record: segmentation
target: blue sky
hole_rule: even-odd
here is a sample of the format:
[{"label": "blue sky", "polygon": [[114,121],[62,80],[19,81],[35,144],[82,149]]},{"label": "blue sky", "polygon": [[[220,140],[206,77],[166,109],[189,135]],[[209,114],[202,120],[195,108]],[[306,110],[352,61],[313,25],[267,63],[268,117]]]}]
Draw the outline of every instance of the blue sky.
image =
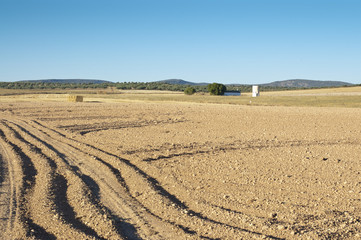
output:
[{"label": "blue sky", "polygon": [[361,83],[361,0],[126,0],[0,0],[0,81],[12,81],[30,79],[72,78],[102,79],[117,82],[137,81],[144,82],[176,78],[196,82],[210,82],[247,84],[260,83],[297,78],[320,80],[332,80]]}]

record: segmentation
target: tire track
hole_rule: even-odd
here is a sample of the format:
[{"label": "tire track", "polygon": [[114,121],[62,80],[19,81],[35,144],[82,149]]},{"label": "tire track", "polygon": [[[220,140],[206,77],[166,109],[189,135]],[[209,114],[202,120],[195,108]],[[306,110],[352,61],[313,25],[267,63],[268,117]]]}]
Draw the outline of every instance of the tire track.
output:
[{"label": "tire track", "polygon": [[[73,238],[102,239],[105,237],[111,237],[108,232],[111,228],[108,227],[107,233],[103,234],[103,238],[89,226],[75,218],[75,214],[71,202],[66,197],[72,189],[76,190],[79,199],[83,200],[83,209],[87,209],[89,215],[94,215],[96,211],[92,211],[93,206],[90,207],[85,205],[92,205],[88,199],[88,193],[84,184],[82,185],[80,181],[73,176],[70,169],[66,169],[66,166],[56,166],[62,164],[59,160],[56,162],[51,158],[45,155],[43,151],[36,145],[41,145],[41,143],[31,143],[30,136],[23,132],[15,125],[12,126],[2,123],[7,126],[8,130],[14,137],[17,141],[15,146],[17,147],[16,152],[23,152],[22,160],[30,159],[29,155],[34,163],[37,173],[32,175],[36,176],[35,184],[32,196],[30,196],[28,205],[29,211],[34,220],[46,228],[56,236],[64,236],[64,231]],[[92,216],[93,220],[101,218],[103,219],[103,215],[99,216]],[[118,235],[112,239],[119,239]],[[26,151],[21,150],[19,146]]]},{"label": "tire track", "polygon": [[[8,160],[14,162],[14,169],[17,173],[18,178],[16,180],[15,198],[12,200],[10,214],[11,214],[10,219],[14,218],[14,223],[10,223],[9,227],[13,227],[9,236],[16,239],[20,238],[55,239],[55,236],[50,233],[33,221],[30,212],[30,206],[28,198],[31,197],[34,190],[35,178],[37,172],[30,158],[13,142],[8,137],[9,128],[1,131],[0,137],[5,144],[6,148],[11,152],[14,158]],[[3,121],[1,121],[1,127],[6,127]]]},{"label": "tire track", "polygon": [[[95,237],[101,239],[102,237],[118,239],[120,237],[115,232],[107,212],[102,207],[83,180],[83,176],[74,165],[70,163],[67,156],[58,152],[57,149],[50,145],[31,133],[26,129],[14,123],[13,124],[15,125],[30,137],[35,140],[38,146],[45,149],[59,165],[58,171],[62,175],[68,186],[67,199],[74,210],[84,223],[82,228],[85,229],[84,224],[93,227],[99,235],[95,234]],[[92,232],[89,228],[86,232]],[[77,222],[73,220],[72,223]],[[102,228],[108,229],[106,231]],[[77,225],[79,225],[78,221]]]},{"label": "tire track", "polygon": [[[231,143],[227,143],[222,144],[222,147],[217,146],[215,143],[209,142],[205,144],[192,145],[188,146],[180,146],[183,150],[183,152],[171,153],[167,155],[160,155],[156,157],[150,157],[142,159],[142,161],[147,162],[153,162],[161,160],[170,159],[168,160],[181,156],[193,156],[197,155],[223,152],[252,150],[260,150],[272,148],[299,147],[310,147],[319,145],[321,141],[323,145],[332,146],[336,146],[341,144],[350,145],[359,145],[358,141],[349,141],[351,140],[338,141],[340,140],[332,141],[323,140],[319,141],[302,141],[298,140],[288,141],[281,141],[275,140],[271,141],[234,141]],[[130,154],[142,152],[154,152],[161,151],[161,148],[157,148],[155,149],[143,149],[135,151],[128,151],[124,154]],[[171,151],[172,149],[163,148]],[[187,149],[189,151],[184,151]]]},{"label": "tire track", "polygon": [[[98,150],[101,154],[97,154],[97,156],[89,154],[90,151],[86,151],[74,146],[80,144],[85,146],[89,148],[88,144],[78,142],[77,141],[75,145],[73,141],[72,145],[67,143],[68,147],[72,148],[79,152],[89,155],[93,159],[102,164],[106,165],[110,170],[116,177],[116,178],[126,190],[126,194],[129,195],[131,200],[136,202],[140,209],[142,209],[150,215],[165,223],[177,228],[184,232],[186,234],[191,236],[195,235],[199,235],[199,238],[209,239],[213,239],[213,238],[201,235],[188,226],[188,224],[182,224],[178,223],[174,220],[166,219],[159,214],[153,211],[151,206],[152,205],[148,206],[140,201],[131,193],[130,189],[125,180],[118,169],[122,166],[122,162],[117,161],[115,164],[118,168],[115,167],[111,164],[103,160],[101,155],[104,155],[103,150]],[[179,207],[177,204],[183,204],[174,197],[172,197],[172,201],[178,203],[176,204],[173,203],[168,201],[168,204],[165,204],[168,211],[169,207],[171,207],[173,212],[179,214]],[[158,201],[164,201],[162,195],[157,192],[150,190],[151,194],[159,197]],[[123,169],[123,173],[131,171],[132,173],[129,175],[133,175],[135,169]],[[138,183],[138,185],[149,185],[148,179],[143,179],[145,183]],[[143,177],[139,178],[139,174],[135,174],[136,181],[140,181]],[[66,138],[66,136],[61,133],[58,134],[67,140],[74,141],[74,140]],[[105,155],[105,158],[109,158],[110,156],[105,154]],[[54,132],[51,128],[47,130]],[[143,171],[137,168],[136,172],[137,171]],[[184,217],[184,213],[181,213],[181,216]],[[162,194],[167,194],[164,190]],[[149,218],[149,216],[145,216],[145,218]],[[94,147],[89,147],[94,150]],[[156,181],[154,178],[152,182]],[[156,230],[161,231],[159,228]],[[71,153],[71,150],[67,151]],[[45,126],[42,127],[47,129]],[[146,174],[143,172],[144,176]],[[151,186],[148,187],[152,188]]]},{"label": "tire track", "polygon": [[[138,204],[130,204],[126,202],[133,202],[136,200],[128,195],[127,191],[129,191],[119,171],[111,165],[92,155],[76,147],[60,142],[62,141],[57,141],[52,144],[60,147],[58,148],[66,152],[67,156],[63,156],[60,152],[56,154],[61,154],[63,158],[67,158],[72,163],[68,163],[72,165],[79,164],[76,168],[80,168],[88,174],[83,176],[91,181],[91,185],[97,188],[107,189],[102,195],[117,211],[115,212],[121,213],[120,216],[113,216],[118,219],[117,223],[125,238],[136,239],[137,233],[132,225],[123,220],[128,218],[131,216],[136,219],[136,222],[142,222],[141,226],[147,229],[143,229],[145,238],[150,235],[154,235],[157,231],[153,229],[152,225],[160,225],[159,221],[153,224],[150,224],[146,220],[141,217],[139,213],[133,213],[137,211],[140,212],[144,211],[145,207],[141,205],[134,208]],[[54,141],[54,136],[47,135],[45,132],[42,132],[45,136],[46,141]],[[45,146],[50,144],[43,142]],[[118,191],[125,188],[125,191]],[[120,184],[115,186],[114,183]],[[123,206],[123,208],[119,208],[119,206]],[[104,175],[108,176],[105,179]],[[41,131],[38,128],[37,131]],[[88,177],[92,175],[92,178]],[[149,221],[155,221],[153,219]]]},{"label": "tire track", "polygon": [[122,121],[110,122],[106,122],[90,124],[78,125],[80,124],[72,125],[58,126],[58,127],[72,132],[76,132],[82,135],[88,134],[89,133],[107,130],[113,129],[134,128],[146,127],[155,125],[160,124],[173,124],[177,123],[184,122],[183,120],[164,120],[160,121],[150,120],[142,120],[144,121],[139,121],[135,123],[133,122]]},{"label": "tire track", "polygon": [[[86,237],[81,232],[65,224],[62,217],[64,214],[59,209],[55,202],[59,189],[66,189],[66,185],[56,185],[54,180],[60,176],[55,172],[57,165],[49,158],[42,154],[41,150],[34,145],[24,139],[16,129],[5,123],[3,123],[8,129],[8,130],[13,137],[16,144],[16,152],[21,153],[23,161],[29,162],[27,166],[28,171],[34,172],[32,181],[26,180],[26,182],[32,182],[34,186],[30,196],[29,194],[27,206],[31,216],[32,221],[36,221],[39,225],[45,225],[44,222],[48,224],[48,229],[56,235],[60,235],[61,231],[65,230],[75,236],[82,237]],[[61,202],[67,202],[64,198]],[[54,229],[51,229],[52,225]]]},{"label": "tire track", "polygon": [[[138,181],[137,182],[143,181],[142,186],[147,186],[149,190],[148,198],[152,197],[162,203],[159,210],[148,204],[149,201],[145,201],[135,195],[136,186],[127,184],[129,193],[133,197],[149,211],[149,213],[161,219],[162,221],[167,222],[181,229],[185,232],[192,235],[197,235],[204,238],[211,238],[193,230],[196,226],[205,222],[215,228],[232,229],[240,232],[241,235],[247,234],[262,236],[263,234],[234,226],[209,218],[198,212],[192,210],[174,195],[173,195],[163,188],[157,180],[146,173],[128,160],[119,157],[113,154],[97,148],[86,143],[82,143],[78,141],[68,138],[63,134],[53,129],[49,129],[35,120],[33,123],[54,133],[56,133],[68,142],[72,142],[67,144],[78,151],[93,152],[97,152],[95,158],[103,162],[105,161],[112,166],[116,166],[117,168],[121,169],[124,174],[131,172],[131,174],[127,174],[125,181],[123,177],[121,181],[124,186],[124,182]],[[276,237],[268,235],[266,236],[273,239],[279,239]],[[167,214],[170,212],[177,216],[177,218],[172,217],[172,214]],[[76,145],[82,145],[82,149],[74,146]]]},{"label": "tire track", "polygon": [[[5,236],[10,236],[11,230],[15,228],[16,217],[17,201],[16,194],[20,191],[16,190],[19,188],[17,183],[19,183],[16,178],[14,172],[14,163],[9,159],[11,159],[9,151],[9,145],[5,141],[5,137],[4,133],[0,128],[0,139],[3,141],[0,141],[0,147],[1,169],[1,189],[2,213],[3,215],[1,220],[5,230],[4,232],[0,233],[0,238],[5,238]],[[10,203],[7,206],[6,202]],[[15,157],[11,158],[15,160]]]}]

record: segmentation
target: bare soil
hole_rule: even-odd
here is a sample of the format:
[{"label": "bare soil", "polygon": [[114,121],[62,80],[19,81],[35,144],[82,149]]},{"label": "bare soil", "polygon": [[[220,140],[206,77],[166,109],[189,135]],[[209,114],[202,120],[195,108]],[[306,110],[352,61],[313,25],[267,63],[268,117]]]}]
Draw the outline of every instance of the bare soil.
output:
[{"label": "bare soil", "polygon": [[76,103],[36,102],[0,102],[0,239],[361,239],[361,109],[297,107],[262,107],[213,104],[177,103],[114,103],[90,102]]}]

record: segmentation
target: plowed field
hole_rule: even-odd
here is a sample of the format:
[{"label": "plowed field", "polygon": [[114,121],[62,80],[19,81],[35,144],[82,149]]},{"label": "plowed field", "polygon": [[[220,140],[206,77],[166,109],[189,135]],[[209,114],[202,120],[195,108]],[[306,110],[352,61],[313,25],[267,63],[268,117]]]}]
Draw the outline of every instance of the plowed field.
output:
[{"label": "plowed field", "polygon": [[122,102],[86,102],[80,103],[27,101],[15,102],[0,103],[0,239],[353,239],[361,239],[361,109],[341,108],[281,107],[242,106],[218,104]]}]

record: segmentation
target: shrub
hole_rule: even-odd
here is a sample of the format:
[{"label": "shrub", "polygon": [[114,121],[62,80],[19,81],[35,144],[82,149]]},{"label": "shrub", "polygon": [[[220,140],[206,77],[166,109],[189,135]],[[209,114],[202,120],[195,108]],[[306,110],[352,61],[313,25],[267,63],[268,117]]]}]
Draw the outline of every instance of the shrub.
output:
[{"label": "shrub", "polygon": [[224,95],[224,94],[227,89],[225,85],[216,83],[212,83],[214,84],[209,84],[207,87],[207,88],[211,95]]},{"label": "shrub", "polygon": [[196,92],[195,88],[191,87],[187,87],[184,91],[185,94],[188,95],[192,95]]}]

